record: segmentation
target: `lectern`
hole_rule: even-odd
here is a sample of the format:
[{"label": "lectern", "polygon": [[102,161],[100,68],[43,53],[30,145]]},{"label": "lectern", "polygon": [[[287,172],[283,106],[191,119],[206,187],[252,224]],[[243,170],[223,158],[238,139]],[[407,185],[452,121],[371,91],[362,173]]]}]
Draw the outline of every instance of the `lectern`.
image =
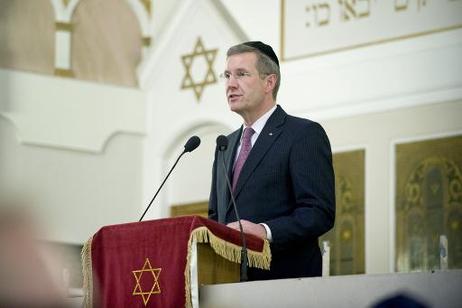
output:
[{"label": "lectern", "polygon": [[[239,281],[239,268],[241,249],[239,232],[205,218],[197,216],[180,217],[122,224],[103,227],[87,241],[82,251],[84,281],[84,307],[198,307],[198,285]],[[269,242],[250,235],[246,235],[249,266],[265,269],[269,269],[271,258]]]}]

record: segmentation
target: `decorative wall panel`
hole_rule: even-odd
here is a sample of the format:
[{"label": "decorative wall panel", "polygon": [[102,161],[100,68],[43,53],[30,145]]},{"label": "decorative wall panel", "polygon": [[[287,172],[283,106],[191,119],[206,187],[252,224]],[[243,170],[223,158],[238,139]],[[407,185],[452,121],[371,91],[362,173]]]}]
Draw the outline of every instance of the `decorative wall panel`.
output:
[{"label": "decorative wall panel", "polygon": [[458,136],[396,145],[396,197],[395,201],[396,213],[396,271],[409,271],[432,270],[440,268],[440,235],[446,235],[448,242],[448,268],[462,268],[462,136]]},{"label": "decorative wall panel", "polygon": [[198,215],[204,217],[208,217],[208,201],[204,201],[206,202],[193,203],[181,205],[173,205],[171,208],[171,217],[183,216],[192,215]]},{"label": "decorative wall panel", "polygon": [[333,229],[320,238],[320,244],[324,241],[329,241],[330,249],[330,275],[358,274],[365,272],[364,253],[365,249],[364,242],[364,215],[365,173],[365,150],[358,150],[333,154],[333,161],[335,174],[336,196],[336,214],[335,225]]}]

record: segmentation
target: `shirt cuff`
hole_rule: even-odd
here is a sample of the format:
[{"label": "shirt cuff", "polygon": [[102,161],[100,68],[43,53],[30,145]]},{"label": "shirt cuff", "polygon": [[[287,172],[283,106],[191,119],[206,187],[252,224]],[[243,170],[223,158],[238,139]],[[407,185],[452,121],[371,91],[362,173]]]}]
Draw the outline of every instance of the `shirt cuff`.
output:
[{"label": "shirt cuff", "polygon": [[267,240],[270,242],[272,242],[272,235],[271,230],[268,226],[268,225],[264,223],[260,223],[260,225],[261,225],[265,228],[267,237]]}]

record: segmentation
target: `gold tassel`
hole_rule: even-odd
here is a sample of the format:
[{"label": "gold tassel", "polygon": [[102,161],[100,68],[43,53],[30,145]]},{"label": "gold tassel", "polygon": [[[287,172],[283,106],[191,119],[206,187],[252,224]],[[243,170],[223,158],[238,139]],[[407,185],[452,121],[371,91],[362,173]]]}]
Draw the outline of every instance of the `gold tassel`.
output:
[{"label": "gold tassel", "polygon": [[[185,278],[185,292],[186,300],[185,307],[189,308],[192,307],[191,296],[190,265],[192,246],[194,240],[198,243],[209,243],[215,253],[232,262],[237,263],[241,263],[241,246],[228,242],[216,236],[206,227],[202,226],[195,229],[191,232],[188,244],[187,260],[184,274]],[[248,258],[249,266],[264,269],[270,269],[271,257],[269,242],[264,239],[263,251],[260,252],[248,249]]]},{"label": "gold tassel", "polygon": [[191,293],[191,286],[190,273],[191,259],[193,240],[193,235],[191,232],[188,242],[187,254],[186,265],[184,273],[185,279],[185,308],[192,308]]},{"label": "gold tassel", "polygon": [[[236,263],[241,263],[241,246],[236,245],[232,243],[226,241],[214,235],[208,228],[203,226],[196,229],[192,231],[191,235],[200,243],[210,243],[210,245],[217,254],[230,261]],[[269,269],[271,261],[271,254],[269,244],[267,240],[264,240],[263,251],[261,252],[248,249],[248,258],[249,266],[264,269]]]},{"label": "gold tassel", "polygon": [[83,279],[83,288],[84,294],[83,307],[87,308],[91,308],[93,305],[93,288],[92,265],[91,252],[92,236],[84,245],[81,252],[82,265]]}]

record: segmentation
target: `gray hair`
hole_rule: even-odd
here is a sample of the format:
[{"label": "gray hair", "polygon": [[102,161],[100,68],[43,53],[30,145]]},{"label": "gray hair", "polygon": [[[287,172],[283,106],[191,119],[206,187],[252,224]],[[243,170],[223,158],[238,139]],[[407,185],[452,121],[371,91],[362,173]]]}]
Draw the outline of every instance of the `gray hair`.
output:
[{"label": "gray hair", "polygon": [[273,90],[272,95],[275,102],[278,94],[277,93],[279,89],[281,77],[279,66],[269,57],[261,52],[261,51],[253,47],[242,44],[238,44],[229,48],[227,52],[227,57],[234,55],[248,52],[252,52],[256,54],[257,58],[256,68],[259,73],[261,79],[265,75],[275,74],[277,78],[275,86]]}]

